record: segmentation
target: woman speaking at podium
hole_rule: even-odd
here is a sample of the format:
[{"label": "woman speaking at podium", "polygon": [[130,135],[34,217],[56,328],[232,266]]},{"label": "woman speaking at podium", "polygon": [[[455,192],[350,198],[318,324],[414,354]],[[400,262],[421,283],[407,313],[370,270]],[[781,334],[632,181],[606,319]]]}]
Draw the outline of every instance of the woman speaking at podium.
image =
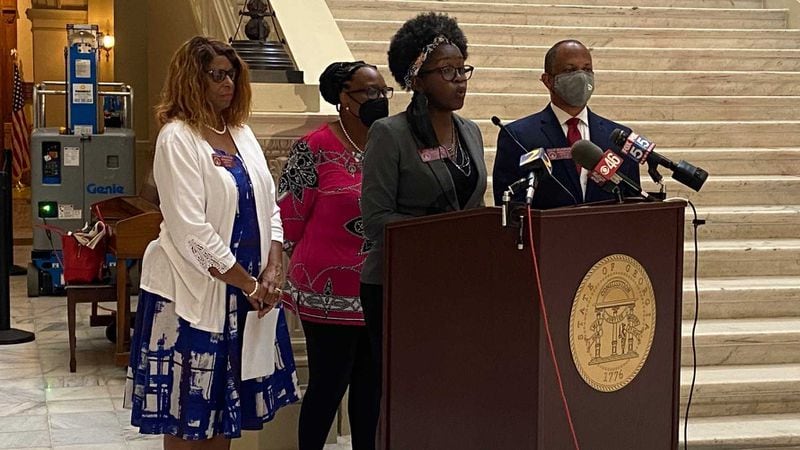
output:
[{"label": "woman speaking at podium", "polygon": [[395,80],[405,89],[413,92],[412,99],[405,111],[376,122],[369,131],[363,170],[361,207],[366,237],[372,245],[361,272],[361,299],[379,376],[373,381],[380,387],[383,303],[383,237],[385,224],[398,220],[483,206],[486,186],[486,172],[481,132],[476,124],[453,113],[463,107],[469,81],[474,68],[464,63],[467,57],[467,40],[455,20],[443,14],[424,13],[406,22],[397,32],[391,41],[388,56],[389,68]]},{"label": "woman speaking at podium", "polygon": [[279,210],[275,202],[275,188],[262,151],[252,131],[244,123],[249,116],[251,93],[247,66],[229,45],[209,38],[195,37],[181,46],[172,58],[156,115],[162,127],[157,138],[153,172],[163,216],[159,237],[150,243],[143,257],[140,293],[126,385],[126,406],[132,407],[131,422],[144,434],[164,434],[164,449],[195,448],[229,448],[230,439],[240,437],[242,429],[260,429],[284,405],[298,400],[295,369],[288,330],[282,308],[269,317],[264,334],[275,338],[258,343],[266,355],[275,354],[274,371],[243,380],[243,361],[253,360],[253,354],[242,354],[243,332],[246,320],[268,320],[264,316],[275,307],[279,307],[283,234]]}]

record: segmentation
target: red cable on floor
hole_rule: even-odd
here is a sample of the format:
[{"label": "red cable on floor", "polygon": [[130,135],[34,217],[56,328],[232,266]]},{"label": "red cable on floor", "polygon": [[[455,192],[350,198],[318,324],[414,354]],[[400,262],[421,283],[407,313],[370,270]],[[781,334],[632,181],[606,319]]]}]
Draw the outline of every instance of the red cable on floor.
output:
[{"label": "red cable on floor", "polygon": [[551,333],[549,327],[549,321],[545,304],[543,299],[542,286],[538,265],[538,260],[536,256],[532,231],[533,227],[530,207],[527,208],[528,220],[528,228],[529,240],[534,270],[539,297],[540,308],[547,338],[552,362],[555,369],[558,386],[569,426],[574,445],[575,450],[580,450],[580,449],[570,411],[567,401],[554,349]]}]

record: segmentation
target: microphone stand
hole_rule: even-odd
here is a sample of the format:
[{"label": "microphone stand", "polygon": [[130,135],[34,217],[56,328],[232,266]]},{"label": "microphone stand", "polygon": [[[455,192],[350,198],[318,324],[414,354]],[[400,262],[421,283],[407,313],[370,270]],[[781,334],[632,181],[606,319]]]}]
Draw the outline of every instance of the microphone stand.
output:
[{"label": "microphone stand", "polygon": [[623,204],[624,202],[624,198],[621,190],[618,185],[615,185],[612,190],[612,193],[616,195],[617,196],[617,200],[619,204]]},{"label": "microphone stand", "polygon": [[507,189],[502,195],[501,218],[501,226],[505,228],[508,226],[508,210],[511,197],[512,193],[511,189]]},{"label": "microphone stand", "polygon": [[[35,337],[33,333],[27,331],[16,329],[10,327],[10,270],[12,265],[11,252],[4,251],[0,253],[0,345],[16,344],[33,341]],[[13,247],[11,211],[12,205],[11,180],[11,151],[5,150],[3,154],[4,167],[0,174],[0,234],[2,241],[0,247]]]},{"label": "microphone stand", "polygon": [[660,186],[659,192],[648,192],[649,195],[657,199],[662,201],[666,199],[666,187],[663,182],[663,178],[658,169],[658,162],[652,160],[648,160],[647,164],[648,168],[647,172],[650,176],[652,180]]},{"label": "microphone stand", "polygon": [[604,182],[600,187],[604,191],[617,197],[617,202],[620,204],[624,203],[624,197],[620,188],[620,186],[611,182]]},{"label": "microphone stand", "polygon": [[[525,206],[529,211],[531,208],[532,202],[540,177],[537,176],[537,172],[535,171],[530,172],[527,178],[528,184],[526,192]],[[524,250],[524,235],[525,217],[521,214],[519,218],[518,239],[517,244],[517,250]],[[528,225],[532,227],[532,224]]]},{"label": "microphone stand", "polygon": [[501,209],[502,209],[501,220],[501,224],[504,228],[508,226],[508,218],[511,199],[515,192],[516,188],[527,180],[527,178],[522,178],[511,184],[504,192],[501,199],[502,201]]},{"label": "microphone stand", "polygon": [[[530,198],[532,198],[532,191],[536,186],[535,175],[531,174],[528,178],[522,178],[513,183],[503,192],[501,210],[501,224],[504,228],[509,226],[510,203],[515,190],[518,186],[527,181],[529,182],[528,190],[530,194]],[[517,249],[520,250],[524,249],[524,226],[525,216],[521,214],[518,217],[518,232]],[[530,208],[530,199],[527,202],[527,208]]]}]

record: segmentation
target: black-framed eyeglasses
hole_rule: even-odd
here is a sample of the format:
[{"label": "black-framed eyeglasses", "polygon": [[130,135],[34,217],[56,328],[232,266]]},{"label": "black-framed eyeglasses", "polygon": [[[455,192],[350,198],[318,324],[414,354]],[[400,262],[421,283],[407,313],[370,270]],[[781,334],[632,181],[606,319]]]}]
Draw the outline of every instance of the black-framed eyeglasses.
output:
[{"label": "black-framed eyeglasses", "polygon": [[237,69],[233,68],[229,70],[219,69],[210,69],[206,71],[206,72],[214,82],[219,83],[223,81],[226,76],[231,79],[231,81],[235,82],[237,74]]},{"label": "black-framed eyeglasses", "polygon": [[369,88],[348,91],[344,91],[349,94],[356,93],[365,93],[368,99],[373,100],[383,97],[388,99],[392,98],[394,89],[391,87],[385,87],[381,88],[373,87],[367,87]]},{"label": "black-framed eyeglasses", "polygon": [[447,64],[446,66],[420,71],[418,75],[422,75],[434,72],[439,72],[444,81],[454,81],[457,77],[466,80],[470,79],[474,71],[474,66],[467,65],[460,67],[455,67]]}]

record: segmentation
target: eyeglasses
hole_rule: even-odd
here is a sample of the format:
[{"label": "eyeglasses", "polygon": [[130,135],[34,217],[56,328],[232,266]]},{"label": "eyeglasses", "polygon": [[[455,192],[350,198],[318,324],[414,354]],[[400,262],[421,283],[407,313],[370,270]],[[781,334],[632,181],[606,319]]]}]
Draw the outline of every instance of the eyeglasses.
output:
[{"label": "eyeglasses", "polygon": [[446,81],[454,81],[457,77],[462,78],[465,80],[469,80],[473,74],[474,68],[473,66],[467,65],[460,67],[454,67],[450,65],[445,66],[418,72],[422,75],[438,71],[443,79]]},{"label": "eyeglasses", "polygon": [[368,88],[350,91],[346,91],[348,94],[365,92],[368,99],[373,100],[383,97],[388,99],[392,98],[394,89],[391,87],[378,88],[374,87],[368,87]]},{"label": "eyeglasses", "polygon": [[214,82],[219,83],[223,81],[226,76],[235,82],[237,74],[237,69],[233,68],[229,70],[219,69],[211,69],[206,71],[206,72]]}]

